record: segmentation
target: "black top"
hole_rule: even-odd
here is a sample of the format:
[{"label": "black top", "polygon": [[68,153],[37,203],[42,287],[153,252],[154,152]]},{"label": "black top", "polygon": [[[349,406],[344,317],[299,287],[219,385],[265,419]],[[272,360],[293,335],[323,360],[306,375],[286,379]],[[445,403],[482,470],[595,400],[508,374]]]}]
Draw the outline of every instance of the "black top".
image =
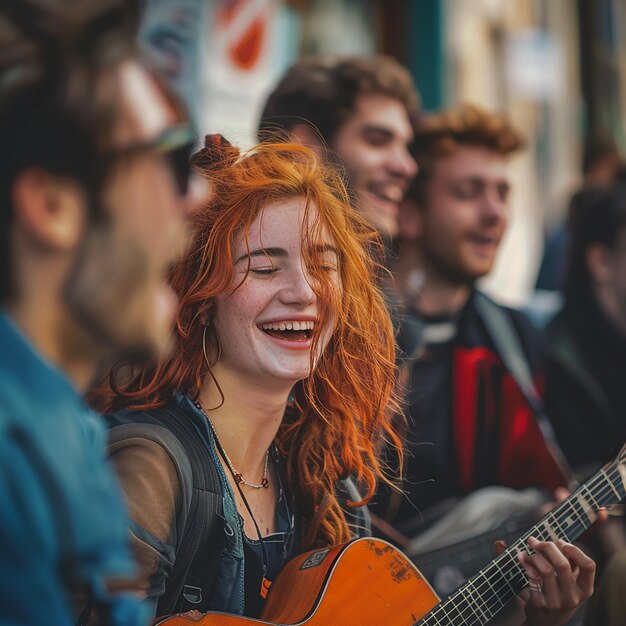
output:
[{"label": "black top", "polygon": [[[277,532],[271,534],[262,538],[262,543],[258,538],[250,538],[244,532],[245,590],[245,615],[254,618],[259,617],[264,606],[265,599],[261,592],[263,578],[273,582],[287,562],[297,554],[294,527],[294,516],[289,503],[289,499],[283,488],[278,471],[280,481],[279,496],[276,507],[276,514]],[[264,559],[266,568],[265,576],[263,571]]]},{"label": "black top", "polygon": [[[517,488],[536,486],[552,489],[564,480],[545,444],[532,411],[498,354],[487,329],[478,312],[473,291],[465,306],[455,314],[446,318],[427,317],[408,310],[398,338],[401,349],[409,355],[410,383],[407,395],[407,419],[405,476],[403,487],[406,497],[399,497],[382,487],[373,510],[408,535],[412,535],[432,508],[450,498],[462,496],[481,487],[499,485]],[[535,377],[539,364],[538,341],[528,320],[519,312],[493,304],[502,310],[511,323],[531,372]],[[411,327],[418,330],[410,337]]]},{"label": "black top", "polygon": [[546,366],[546,410],[553,423],[556,435],[569,461],[575,468],[590,469],[612,459],[626,439],[626,338],[599,307],[593,295],[587,290],[569,294],[565,304],[546,330],[549,348]]}]

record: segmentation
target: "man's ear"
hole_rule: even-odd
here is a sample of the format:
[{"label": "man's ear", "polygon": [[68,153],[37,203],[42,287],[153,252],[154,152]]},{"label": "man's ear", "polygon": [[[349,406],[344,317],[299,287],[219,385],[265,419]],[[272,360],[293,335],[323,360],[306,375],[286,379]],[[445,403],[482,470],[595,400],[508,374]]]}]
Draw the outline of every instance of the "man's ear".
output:
[{"label": "man's ear", "polygon": [[13,182],[12,191],[12,199],[15,222],[31,240],[44,248],[62,250],[74,248],[82,236],[85,227],[87,209],[84,196],[78,184],[68,179],[59,178],[41,168],[30,168],[20,173]]},{"label": "man's ear", "polygon": [[589,246],[586,251],[586,262],[589,273],[594,283],[601,285],[605,284],[613,279],[612,273],[611,252],[605,245],[598,243],[594,243]]},{"label": "man's ear", "polygon": [[319,157],[323,158],[327,148],[321,136],[314,131],[311,127],[305,124],[296,124],[290,131],[289,136],[292,141],[306,146],[313,150]]}]

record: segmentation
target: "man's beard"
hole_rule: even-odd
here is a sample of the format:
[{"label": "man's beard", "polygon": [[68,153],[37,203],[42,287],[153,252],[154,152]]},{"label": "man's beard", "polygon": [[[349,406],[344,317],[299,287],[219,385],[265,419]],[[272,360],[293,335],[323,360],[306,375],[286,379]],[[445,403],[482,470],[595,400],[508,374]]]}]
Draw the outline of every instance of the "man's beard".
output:
[{"label": "man's beard", "polygon": [[[109,269],[115,267],[115,260],[110,260],[115,251],[109,246],[113,242],[112,225],[106,217],[94,221],[90,224],[78,250],[63,287],[63,298],[68,310],[85,336],[85,350],[92,350],[98,360],[109,360],[126,359],[143,361],[153,356],[154,351],[148,342],[132,344],[126,342],[117,335],[111,317],[118,307],[123,316],[123,298],[124,286],[120,284],[120,279],[132,289],[132,285],[141,285],[146,275],[145,262],[140,254],[130,252],[130,240],[128,249],[132,259],[125,259],[126,271],[122,272],[122,276],[107,271],[107,259],[110,264]],[[108,297],[105,291],[108,285],[112,285]]]}]

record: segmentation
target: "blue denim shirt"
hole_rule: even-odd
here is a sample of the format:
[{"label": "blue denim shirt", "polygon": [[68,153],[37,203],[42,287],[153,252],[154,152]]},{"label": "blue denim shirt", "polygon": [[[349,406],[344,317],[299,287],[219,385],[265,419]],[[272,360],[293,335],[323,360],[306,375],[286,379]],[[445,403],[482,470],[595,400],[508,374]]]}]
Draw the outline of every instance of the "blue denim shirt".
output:
[{"label": "blue denim shirt", "polygon": [[40,356],[5,314],[0,314],[0,624],[22,625],[35,624],[74,625],[77,618],[71,595],[76,589],[91,590],[95,597],[110,606],[110,624],[136,626],[145,623],[146,610],[137,600],[126,597],[108,598],[104,588],[105,579],[132,575],[134,569],[127,546],[127,519],[114,477],[104,458],[105,433],[98,417],[86,407],[77,391],[63,374]]}]

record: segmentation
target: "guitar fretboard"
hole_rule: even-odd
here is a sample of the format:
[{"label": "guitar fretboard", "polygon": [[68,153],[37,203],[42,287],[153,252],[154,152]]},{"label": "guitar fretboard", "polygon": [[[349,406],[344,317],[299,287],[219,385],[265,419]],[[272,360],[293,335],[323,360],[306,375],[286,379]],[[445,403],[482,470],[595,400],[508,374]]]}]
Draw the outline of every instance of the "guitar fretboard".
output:
[{"label": "guitar fretboard", "polygon": [[580,487],[490,564],[461,587],[451,596],[417,622],[413,626],[483,626],[504,608],[529,582],[518,558],[519,551],[534,553],[526,543],[530,536],[546,541],[553,541],[559,538],[572,543],[594,522],[601,507],[619,502],[626,497],[626,477],[619,472],[623,461],[619,459],[600,470],[586,483]]}]

